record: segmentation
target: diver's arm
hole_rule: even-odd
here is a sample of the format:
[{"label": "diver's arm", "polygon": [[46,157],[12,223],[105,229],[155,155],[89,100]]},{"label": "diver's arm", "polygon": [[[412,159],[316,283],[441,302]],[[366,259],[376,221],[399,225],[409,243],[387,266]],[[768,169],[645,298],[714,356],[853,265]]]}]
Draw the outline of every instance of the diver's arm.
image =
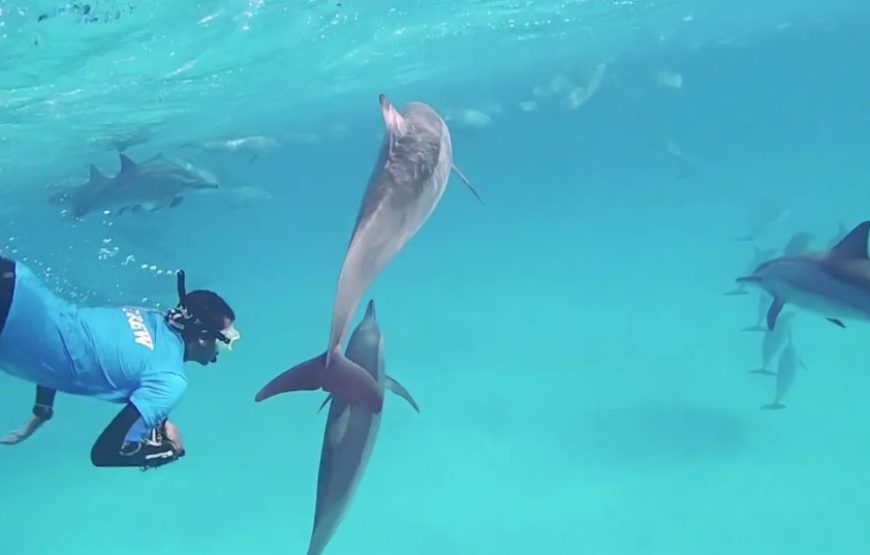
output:
[{"label": "diver's arm", "polygon": [[40,418],[45,421],[50,420],[53,416],[53,407],[56,394],[56,390],[41,386],[37,386],[36,391],[34,406],[32,410],[33,415]]},{"label": "diver's arm", "polygon": [[144,469],[157,467],[176,460],[185,454],[183,449],[165,437],[162,424],[136,440],[127,440],[133,426],[141,424],[141,415],[133,403],[127,403],[100,435],[93,446],[91,453],[92,464],[99,467],[126,467],[135,466]]}]

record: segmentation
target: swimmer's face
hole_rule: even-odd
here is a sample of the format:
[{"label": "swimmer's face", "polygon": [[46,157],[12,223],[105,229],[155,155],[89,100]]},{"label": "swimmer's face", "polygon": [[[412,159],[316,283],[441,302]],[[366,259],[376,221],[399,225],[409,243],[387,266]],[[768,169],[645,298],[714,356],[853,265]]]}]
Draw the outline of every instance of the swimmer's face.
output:
[{"label": "swimmer's face", "polygon": [[[204,366],[209,364],[217,362],[218,355],[221,344],[217,338],[208,336],[201,337],[188,341],[186,346],[187,352],[187,359],[198,362]],[[237,336],[237,332],[232,328],[233,320],[224,317],[223,326],[226,334],[230,329]]]},{"label": "swimmer's face", "polygon": [[188,360],[194,361],[198,362],[204,366],[217,361],[218,347],[216,339],[198,338],[187,343],[187,356]]}]

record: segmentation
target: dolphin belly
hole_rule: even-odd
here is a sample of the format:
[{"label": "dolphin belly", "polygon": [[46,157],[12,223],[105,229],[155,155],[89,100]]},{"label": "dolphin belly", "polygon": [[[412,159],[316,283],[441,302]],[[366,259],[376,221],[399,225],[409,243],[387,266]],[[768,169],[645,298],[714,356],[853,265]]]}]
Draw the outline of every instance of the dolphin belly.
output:
[{"label": "dolphin belly", "polygon": [[[308,555],[319,555],[324,549],[341,522],[363,474],[370,458],[380,425],[380,414],[374,414],[360,406],[352,406],[334,399],[331,403],[327,426],[325,430],[319,470],[315,518],[309,548]],[[340,425],[344,431],[337,434],[333,428]]]},{"label": "dolphin belly", "polygon": [[810,283],[783,283],[774,290],[776,295],[786,302],[827,317],[831,317],[864,320],[870,320],[870,292],[859,288],[832,277],[826,277],[822,280],[814,281]]}]

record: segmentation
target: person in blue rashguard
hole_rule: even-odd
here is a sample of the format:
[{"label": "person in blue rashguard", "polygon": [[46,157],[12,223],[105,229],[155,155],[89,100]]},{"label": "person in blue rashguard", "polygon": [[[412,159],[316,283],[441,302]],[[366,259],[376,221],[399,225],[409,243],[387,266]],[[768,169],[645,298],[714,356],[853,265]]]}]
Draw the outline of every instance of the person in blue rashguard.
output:
[{"label": "person in blue rashguard", "polygon": [[217,293],[205,290],[186,292],[183,272],[178,273],[179,305],[165,312],[135,307],[78,307],[52,294],[27,265],[0,257],[0,370],[36,384],[36,398],[31,417],[23,427],[0,439],[0,443],[14,444],[24,440],[53,416],[56,391],[84,395],[124,404],[123,408],[98,437],[91,451],[91,462],[98,467],[139,467],[145,470],[177,460],[185,454],[180,434],[167,417],[187,389],[184,362],[194,361],[204,365],[217,361],[219,346],[230,348],[239,335],[234,326],[235,313]]}]

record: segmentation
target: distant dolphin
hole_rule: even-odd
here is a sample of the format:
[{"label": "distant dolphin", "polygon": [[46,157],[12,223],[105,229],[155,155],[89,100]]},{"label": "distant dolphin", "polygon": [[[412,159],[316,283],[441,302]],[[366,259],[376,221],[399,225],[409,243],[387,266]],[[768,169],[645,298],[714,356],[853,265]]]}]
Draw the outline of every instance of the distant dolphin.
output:
[{"label": "distant dolphin", "polygon": [[802,254],[808,250],[809,246],[812,241],[813,237],[809,232],[796,232],[789,240],[783,250],[783,256],[796,256]]},{"label": "distant dolphin", "polygon": [[774,330],[765,330],[762,342],[762,363],[760,368],[755,370],[750,370],[751,373],[774,375],[775,373],[768,369],[769,364],[777,354],[790,339],[790,323],[793,313],[784,313],[779,319],[779,324]]},{"label": "distant dolphin", "polygon": [[177,162],[159,154],[139,163],[134,162],[124,154],[119,154],[121,168],[117,175],[110,177],[103,174],[91,163],[89,180],[84,184],[69,191],[62,191],[51,196],[50,201],[57,205],[71,204],[73,216],[79,218],[97,210],[114,210],[118,215],[129,209],[136,211],[144,209],[150,211],[178,206],[183,200],[185,194],[202,189],[211,189],[219,187],[217,181],[210,175],[189,165]]},{"label": "distant dolphin", "polygon": [[751,275],[740,277],[736,281],[757,286],[774,296],[767,313],[767,323],[769,330],[774,328],[777,317],[785,304],[790,303],[809,311],[819,314],[840,327],[845,327],[840,318],[870,320],[870,262],[867,244],[870,221],[864,221],[851,230],[842,240],[829,250],[805,253],[794,256],[783,256],[761,264]]},{"label": "distant dolphin", "polygon": [[[323,439],[319,470],[314,523],[307,555],[319,555],[324,549],[342,520],[365,470],[377,437],[381,416],[360,405],[352,405],[329,396],[321,407],[331,401]],[[376,319],[374,301],[369,301],[364,318],[350,336],[345,354],[347,358],[366,370],[376,382],[381,392],[388,389],[406,399],[418,413],[420,409],[408,391],[385,373],[383,338]]]},{"label": "distant dolphin", "polygon": [[348,402],[362,402],[375,412],[381,411],[383,395],[370,375],[340,352],[342,341],[361,297],[375,277],[414,235],[431,215],[444,192],[452,169],[481,200],[468,181],[453,164],[451,138],[447,125],[438,113],[422,102],[409,102],[402,112],[397,111],[383,93],[379,99],[386,131],[377,161],[364,195],[340,274],[334,304],[330,334],[326,351],[281,373],[264,386],[256,395],[256,401],[284,391],[323,389]]},{"label": "distant dolphin", "polygon": [[772,199],[766,199],[757,206],[755,211],[750,217],[750,228],[747,234],[738,238],[737,241],[754,241],[761,235],[767,232],[772,225],[780,223],[787,218],[789,214],[789,210]]},{"label": "distant dolphin", "polygon": [[245,154],[250,156],[249,162],[253,162],[263,153],[267,151],[278,147],[279,143],[275,139],[265,136],[249,136],[234,139],[220,140],[210,140],[199,143],[187,143],[181,146],[186,147],[216,152],[229,152]]},{"label": "distant dolphin", "polygon": [[788,342],[785,348],[780,355],[776,378],[775,395],[773,403],[764,405],[760,408],[767,409],[782,409],[786,406],[780,402],[791,388],[798,365],[807,367],[799,358],[792,342],[791,336],[789,336]]}]

